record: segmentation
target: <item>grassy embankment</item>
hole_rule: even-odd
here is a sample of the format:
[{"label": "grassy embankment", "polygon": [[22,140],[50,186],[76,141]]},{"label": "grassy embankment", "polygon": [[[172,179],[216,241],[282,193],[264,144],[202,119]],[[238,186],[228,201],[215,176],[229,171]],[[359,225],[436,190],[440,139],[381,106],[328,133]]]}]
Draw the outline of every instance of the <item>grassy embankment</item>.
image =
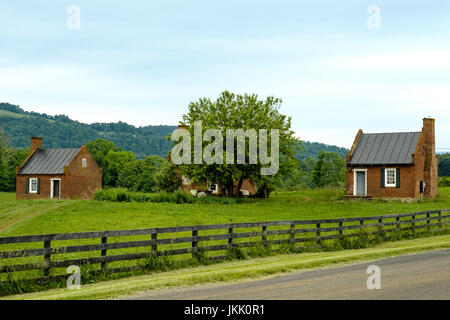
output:
[{"label": "grassy embankment", "polygon": [[405,203],[398,201],[351,201],[341,200],[344,191],[338,190],[326,190],[274,193],[268,200],[258,199],[246,199],[244,203],[227,205],[213,204],[190,204],[115,202],[72,200],[25,200],[16,201],[14,193],[0,193],[0,236],[75,232],[143,228],[207,224],[238,222],[250,222],[280,220],[294,220],[349,217],[381,215],[395,213],[404,213],[435,209],[450,208],[450,188],[440,188],[440,194],[437,200],[412,203]]}]

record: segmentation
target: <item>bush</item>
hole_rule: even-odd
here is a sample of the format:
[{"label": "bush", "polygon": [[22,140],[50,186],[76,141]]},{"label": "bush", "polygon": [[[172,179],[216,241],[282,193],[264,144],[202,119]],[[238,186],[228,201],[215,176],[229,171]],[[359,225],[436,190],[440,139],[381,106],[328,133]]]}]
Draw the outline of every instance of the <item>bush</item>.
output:
[{"label": "bush", "polygon": [[167,271],[174,267],[174,263],[173,259],[169,256],[165,254],[162,254],[157,256],[155,255],[150,255],[145,261],[145,268],[150,271]]},{"label": "bush", "polygon": [[234,260],[235,259],[239,260],[243,260],[247,258],[247,254],[246,253],[242,248],[236,247],[232,247],[227,249],[227,253],[228,253],[230,259]]},{"label": "bush", "polygon": [[192,204],[196,203],[201,204],[222,204],[226,205],[239,203],[241,199],[211,196],[201,198],[197,198],[186,192],[179,190],[172,193],[165,192],[151,193],[136,192],[130,191],[124,188],[106,188],[108,189],[98,190],[95,194],[94,199],[100,201],[123,202],[152,202],[159,203],[164,202],[180,204]]},{"label": "bush", "polygon": [[444,177],[439,180],[439,187],[450,187],[450,177]]},{"label": "bush", "polygon": [[168,192],[173,192],[177,190],[182,184],[182,178],[180,173],[176,170],[175,166],[174,166],[167,162],[166,161],[160,169],[155,178],[158,189]]}]

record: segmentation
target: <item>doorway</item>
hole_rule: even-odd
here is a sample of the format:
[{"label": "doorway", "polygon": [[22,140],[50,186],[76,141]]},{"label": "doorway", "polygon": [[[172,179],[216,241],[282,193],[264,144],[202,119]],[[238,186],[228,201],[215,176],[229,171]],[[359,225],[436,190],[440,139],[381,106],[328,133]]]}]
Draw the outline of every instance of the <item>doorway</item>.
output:
[{"label": "doorway", "polygon": [[354,177],[354,182],[355,180],[354,187],[354,195],[361,196],[366,196],[367,194],[367,171],[365,170],[355,170]]},{"label": "doorway", "polygon": [[61,180],[59,179],[51,179],[51,187],[50,198],[59,199],[60,197],[60,185]]}]

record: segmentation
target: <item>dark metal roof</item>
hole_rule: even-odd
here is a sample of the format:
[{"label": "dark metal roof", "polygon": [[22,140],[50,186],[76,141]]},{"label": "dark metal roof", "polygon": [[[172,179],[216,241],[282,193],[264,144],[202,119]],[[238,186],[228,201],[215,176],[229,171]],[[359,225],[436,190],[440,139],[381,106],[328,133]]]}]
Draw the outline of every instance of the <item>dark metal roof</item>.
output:
[{"label": "dark metal roof", "polygon": [[350,166],[369,165],[404,165],[412,163],[412,154],[415,153],[416,148],[421,132],[406,132],[402,133],[377,133],[361,134],[349,163]]},{"label": "dark metal roof", "polygon": [[73,159],[80,149],[78,148],[73,148],[69,149],[38,149],[33,155],[20,170],[18,174],[63,174],[65,166],[69,164],[72,159]]}]

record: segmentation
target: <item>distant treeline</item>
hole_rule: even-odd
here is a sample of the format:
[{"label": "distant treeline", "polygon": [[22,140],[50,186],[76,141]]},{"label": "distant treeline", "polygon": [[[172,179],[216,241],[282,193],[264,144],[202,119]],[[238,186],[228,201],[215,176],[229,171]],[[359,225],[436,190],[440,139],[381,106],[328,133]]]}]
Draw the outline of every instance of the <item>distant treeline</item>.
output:
[{"label": "distant treeline", "polygon": [[[123,123],[95,123],[90,125],[71,120],[65,115],[51,116],[34,112],[26,112],[17,106],[0,102],[0,191],[14,191],[16,169],[27,156],[31,136],[44,136],[44,148],[59,148],[78,147],[85,144],[103,170],[103,185],[113,187],[124,187],[134,191],[154,192],[175,190],[181,182],[179,177],[165,159],[173,144],[166,138],[177,126],[156,126],[136,127]],[[343,187],[345,183],[345,157],[348,152],[345,148],[310,142],[301,142],[301,149],[295,156],[296,162],[289,173],[278,177],[274,187],[286,189],[333,187]],[[450,176],[450,154],[439,154],[439,177]]]},{"label": "distant treeline", "polygon": [[[18,106],[7,103],[0,103],[0,129],[8,138],[10,146],[17,149],[28,148],[31,136],[40,136],[44,138],[43,143],[45,148],[65,148],[80,147],[90,141],[94,141],[98,139],[106,139],[122,149],[132,151],[140,159],[153,155],[157,155],[164,158],[173,146],[166,138],[178,127],[165,125],[137,127],[122,122],[114,123],[100,123],[86,124],[71,120],[67,115],[59,115],[53,116],[41,113],[25,111]],[[297,153],[296,158],[300,160],[305,160],[311,157],[316,159],[320,151],[335,152],[341,157],[345,157],[348,151],[347,149],[315,142],[303,142],[301,151]]]},{"label": "distant treeline", "polygon": [[[181,185],[181,176],[171,163],[158,155],[148,156],[142,159],[138,159],[135,153],[123,149],[112,142],[104,139],[98,139],[87,143],[87,148],[103,171],[103,187],[121,187],[133,191],[154,193],[159,191],[172,192],[178,189]],[[274,187],[284,189],[304,189],[320,187],[342,187],[345,182],[345,161],[337,153],[320,151],[317,158],[310,157],[305,160],[294,159],[296,162],[289,173],[278,177]],[[15,191],[15,182],[16,168],[22,163],[29,153],[29,149],[14,149],[9,145],[6,137],[0,133],[0,191]]]},{"label": "distant treeline", "polygon": [[441,177],[450,177],[450,153],[447,153],[443,154],[437,154],[439,162],[438,167],[438,175]]},{"label": "distant treeline", "polygon": [[309,158],[317,158],[321,151],[328,152],[333,152],[342,158],[345,158],[349,151],[348,149],[340,147],[321,143],[304,141],[302,144],[302,150],[298,152],[296,157],[300,160],[305,160]]},{"label": "distant treeline", "polygon": [[138,158],[144,158],[149,155],[158,155],[164,158],[171,149],[171,142],[165,138],[177,127],[164,125],[154,126],[136,127],[122,122],[114,123],[100,123],[86,124],[71,120],[67,115],[58,115],[54,116],[33,112],[26,112],[17,106],[6,103],[0,103],[0,126],[4,134],[8,137],[10,145],[16,149],[25,148],[29,146],[31,136],[40,136],[44,138],[43,143],[45,148],[66,148],[79,147],[97,139],[106,139],[113,142],[120,147],[134,152]]}]

